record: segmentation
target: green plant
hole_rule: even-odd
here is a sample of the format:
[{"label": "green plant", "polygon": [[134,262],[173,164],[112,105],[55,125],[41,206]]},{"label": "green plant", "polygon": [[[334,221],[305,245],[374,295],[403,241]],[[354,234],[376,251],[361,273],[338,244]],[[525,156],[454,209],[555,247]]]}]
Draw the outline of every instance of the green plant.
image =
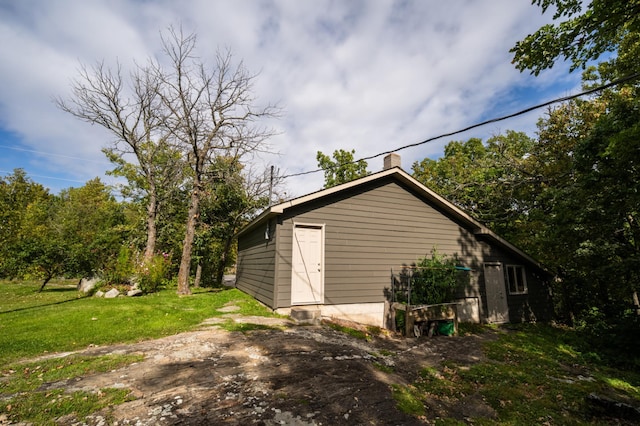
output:
[{"label": "green plant", "polygon": [[445,255],[439,255],[434,247],[431,253],[431,257],[426,257],[419,260],[415,270],[411,279],[410,301],[412,305],[427,304],[438,304],[450,301],[458,284],[458,274],[455,258],[449,258]]},{"label": "green plant", "polygon": [[414,387],[410,386],[392,385],[392,395],[397,404],[398,409],[407,414],[415,416],[421,416],[425,414],[425,407],[421,400],[421,396]]},{"label": "green plant", "polygon": [[119,284],[128,284],[134,274],[134,266],[132,249],[124,244],[120,249],[116,258],[110,262],[108,264],[105,269],[101,274],[103,282],[108,285]]},{"label": "green plant", "polygon": [[385,373],[393,373],[394,371],[393,367],[378,362],[374,362],[373,365],[376,369]]},{"label": "green plant", "polygon": [[369,341],[371,338],[369,334],[363,331],[359,330],[349,327],[343,326],[335,323],[329,322],[325,322],[329,327],[335,330],[349,335],[358,339],[365,340]]},{"label": "green plant", "polygon": [[135,275],[139,289],[146,293],[152,293],[156,292],[162,288],[166,287],[169,282],[169,274],[171,263],[169,254],[155,254],[151,259],[142,262],[136,269]]}]

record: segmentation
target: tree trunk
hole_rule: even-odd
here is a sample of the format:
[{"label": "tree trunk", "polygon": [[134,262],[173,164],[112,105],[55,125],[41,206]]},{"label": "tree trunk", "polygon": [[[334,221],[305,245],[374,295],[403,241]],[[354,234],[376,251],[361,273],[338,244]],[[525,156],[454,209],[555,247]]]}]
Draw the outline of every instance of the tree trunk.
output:
[{"label": "tree trunk", "polygon": [[233,237],[228,237],[225,241],[225,245],[220,257],[218,264],[218,267],[216,273],[216,283],[221,286],[223,283],[224,272],[226,268],[226,265],[230,250],[231,250],[233,239]]},{"label": "tree trunk", "polygon": [[147,261],[151,260],[154,254],[155,250],[157,235],[156,219],[157,213],[157,198],[155,184],[150,182],[149,196],[149,200],[147,208],[147,241],[144,256],[144,260]]},{"label": "tree trunk", "polygon": [[48,273],[44,280],[41,286],[38,291],[38,293],[42,292],[47,283],[52,279],[52,275]]},{"label": "tree trunk", "polygon": [[198,261],[197,266],[194,282],[194,288],[199,288],[200,286],[202,270],[202,266],[201,261]]},{"label": "tree trunk", "polygon": [[178,274],[178,286],[177,293],[180,295],[190,295],[191,293],[189,286],[190,265],[191,261],[192,248],[195,235],[195,231],[199,209],[200,194],[197,186],[192,193],[188,212],[188,216],[186,225],[185,238],[183,242],[183,248],[180,266]]}]

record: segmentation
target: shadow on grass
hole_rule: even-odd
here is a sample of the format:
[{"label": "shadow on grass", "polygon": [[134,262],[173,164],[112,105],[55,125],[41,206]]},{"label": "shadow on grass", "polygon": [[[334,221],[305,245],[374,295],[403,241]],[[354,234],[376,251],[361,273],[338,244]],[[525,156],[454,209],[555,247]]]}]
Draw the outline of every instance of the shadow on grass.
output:
[{"label": "shadow on grass", "polygon": [[13,309],[5,311],[0,311],[0,315],[4,314],[31,310],[51,306],[60,305],[81,300],[91,296],[87,295],[73,299],[66,300],[62,301],[47,303],[39,305],[31,306],[20,308]]},{"label": "shadow on grass", "polygon": [[74,292],[78,292],[78,290],[76,286],[68,286],[70,287],[60,288],[46,288],[44,289],[40,292],[36,291],[36,293],[41,293],[39,294],[46,293],[53,293]]}]

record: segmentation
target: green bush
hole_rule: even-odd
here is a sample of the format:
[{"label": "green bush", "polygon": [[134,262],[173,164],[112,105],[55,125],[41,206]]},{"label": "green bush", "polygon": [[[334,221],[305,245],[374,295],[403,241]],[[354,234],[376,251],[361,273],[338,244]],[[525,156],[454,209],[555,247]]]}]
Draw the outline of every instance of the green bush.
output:
[{"label": "green bush", "polygon": [[146,293],[154,293],[167,286],[171,264],[169,255],[164,254],[157,254],[147,261],[143,261],[138,267],[135,275],[139,289]]},{"label": "green bush", "polygon": [[119,251],[117,258],[113,259],[102,273],[101,277],[104,284],[111,285],[129,284],[134,274],[133,250],[127,246],[122,246]]},{"label": "green bush", "polygon": [[457,262],[455,258],[450,258],[445,255],[440,255],[434,248],[430,257],[420,259],[413,274],[411,288],[410,301],[412,305],[429,304],[438,304],[451,301],[458,283],[458,271],[455,266]]}]

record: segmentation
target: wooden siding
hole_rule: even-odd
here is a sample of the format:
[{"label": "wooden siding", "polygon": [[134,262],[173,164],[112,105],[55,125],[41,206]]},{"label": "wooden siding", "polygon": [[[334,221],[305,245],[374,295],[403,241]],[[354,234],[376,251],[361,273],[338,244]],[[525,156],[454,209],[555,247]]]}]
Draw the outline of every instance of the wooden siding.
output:
[{"label": "wooden siding", "polygon": [[267,227],[266,222],[239,238],[238,245],[238,269],[236,275],[236,287],[241,290],[247,293],[268,306],[274,308],[278,308],[274,295],[276,238],[277,232],[275,232],[275,220],[270,225],[271,232],[269,241],[265,239],[265,232]]},{"label": "wooden siding", "polygon": [[[457,298],[478,298],[481,319],[487,319],[486,290],[483,273],[483,264],[487,262],[499,262],[503,264],[523,264],[523,260],[500,248],[484,236],[476,236],[465,222],[430,205],[424,193],[406,186],[391,175],[283,210],[271,227],[277,227],[277,237],[266,243],[264,239],[265,226],[260,225],[241,236],[239,244],[238,287],[274,308],[291,306],[291,267],[293,229],[295,223],[325,225],[324,304],[350,304],[383,302],[390,287],[391,270],[398,272],[404,267],[411,266],[420,258],[430,255],[434,246],[439,253],[458,257],[459,264],[470,268],[468,284],[458,292]],[[528,295],[507,295],[511,322],[550,319],[551,309],[547,289],[532,266],[526,264]]]},{"label": "wooden siding", "polygon": [[[283,215],[279,227],[279,247],[277,259],[278,280],[276,290],[283,303],[290,301],[291,268],[290,264],[292,233],[294,222],[325,224],[325,304],[381,302],[385,300],[385,289],[389,290],[391,269],[398,271],[404,266],[409,266],[422,257],[429,255],[435,246],[440,254],[457,255],[465,266],[476,268],[480,267],[487,251],[491,248],[485,243],[477,241],[473,234],[426,203],[418,196],[391,179],[384,180],[343,193],[339,199],[314,203]],[[465,289],[465,297],[479,297],[478,287]]]}]

